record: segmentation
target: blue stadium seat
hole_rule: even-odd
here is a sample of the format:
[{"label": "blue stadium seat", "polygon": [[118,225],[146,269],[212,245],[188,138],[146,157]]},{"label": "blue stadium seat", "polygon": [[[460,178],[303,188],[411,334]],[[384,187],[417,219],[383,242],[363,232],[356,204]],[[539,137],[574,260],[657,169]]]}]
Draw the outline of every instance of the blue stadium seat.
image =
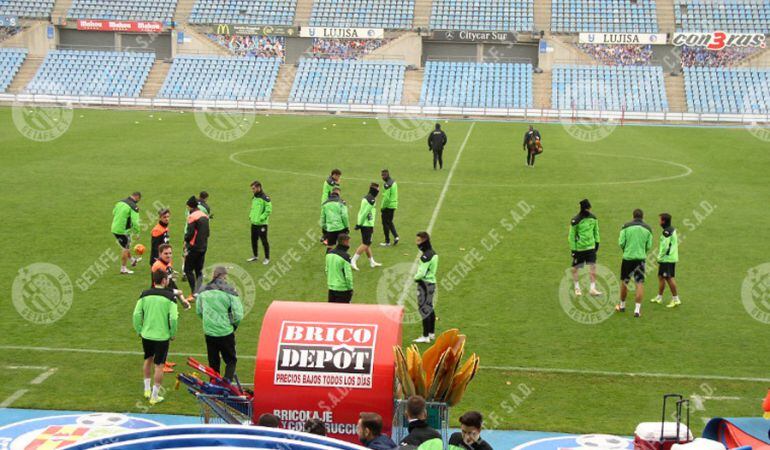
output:
[{"label": "blue stadium seat", "polygon": [[54,0],[0,0],[0,16],[7,16],[38,19],[43,18],[49,18],[54,6]]},{"label": "blue stadium seat", "polygon": [[426,106],[483,108],[530,108],[533,103],[533,85],[532,78],[533,68],[531,64],[495,63],[427,61],[419,104]]},{"label": "blue stadium seat", "polygon": [[362,1],[340,0],[314,0],[310,21],[310,26],[331,27],[365,27],[395,29],[411,29],[413,24],[415,0],[372,0]]},{"label": "blue stadium seat", "polygon": [[572,33],[583,32],[598,32],[653,33],[658,31],[657,13],[655,0],[553,0],[551,7],[551,31],[556,32]]},{"label": "blue stadium seat", "polygon": [[688,111],[696,113],[727,113],[766,114],[770,113],[770,69],[739,68],[690,67],[684,68],[685,80],[685,89]]},{"label": "blue stadium seat", "polygon": [[296,0],[197,0],[194,5],[189,18],[189,23],[200,24],[229,23],[259,25],[282,25],[289,26],[293,24],[296,7]]},{"label": "blue stadium seat", "polygon": [[662,66],[575,66],[556,64],[552,70],[552,108],[559,109],[646,112],[659,112],[668,111],[668,106],[664,83]]},{"label": "blue stadium seat", "polygon": [[147,52],[117,52],[70,50],[53,50],[48,53],[33,79],[25,89],[25,93],[59,95],[120,97],[138,97],[155,60],[155,54]]},{"label": "blue stadium seat", "polygon": [[23,63],[28,53],[27,49],[17,48],[0,48],[0,93],[4,93],[7,89]]},{"label": "blue stadium seat", "polygon": [[388,61],[374,61],[311,59],[301,59],[290,95],[290,101],[294,102],[332,104],[353,104],[396,105],[401,103],[404,81],[405,66],[404,62]]},{"label": "blue stadium seat", "polygon": [[534,0],[434,0],[430,22],[431,28],[449,30],[505,31],[532,31],[534,27]]},{"label": "blue stadium seat", "polygon": [[159,98],[197,100],[232,100],[269,101],[276,81],[281,62],[278,58],[229,57],[211,56],[180,56],[175,59],[158,95]]},{"label": "blue stadium seat", "polygon": [[145,21],[172,21],[178,0],[73,0],[71,7],[66,16],[75,19],[99,19]]},{"label": "blue stadium seat", "polygon": [[770,33],[770,0],[721,0],[717,2],[709,0],[675,0],[674,5],[675,22],[677,31],[700,32],[711,32],[719,30],[725,32],[748,33],[757,32],[766,34]]}]

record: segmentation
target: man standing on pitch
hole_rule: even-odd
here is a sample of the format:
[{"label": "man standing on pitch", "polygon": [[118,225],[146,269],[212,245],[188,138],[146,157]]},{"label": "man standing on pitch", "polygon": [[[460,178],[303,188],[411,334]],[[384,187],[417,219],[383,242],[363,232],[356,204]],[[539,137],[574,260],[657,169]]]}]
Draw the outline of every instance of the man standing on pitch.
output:
[{"label": "man standing on pitch", "polygon": [[436,286],[436,276],[439,257],[433,249],[430,240],[430,235],[423,231],[416,234],[416,243],[422,254],[420,258],[418,269],[414,279],[417,284],[418,302],[419,310],[422,318],[423,332],[422,336],[412,341],[418,343],[430,343],[435,337],[435,323],[436,319],[433,302]]},{"label": "man standing on pitch", "polygon": [[198,202],[195,196],[191,196],[186,203],[189,211],[189,215],[187,221],[187,227],[184,239],[187,250],[184,265],[184,271],[191,289],[191,293],[187,300],[191,300],[202,283],[202,276],[210,230],[209,227],[209,218],[204,212],[199,209]]},{"label": "man standing on pitch", "polygon": [[151,245],[150,266],[152,266],[158,258],[160,253],[159,250],[159,246],[163,244],[169,244],[170,240],[168,231],[170,216],[170,209],[164,208],[158,211],[159,218],[158,222],[151,231]]},{"label": "man standing on pitch", "polygon": [[349,303],[352,301],[353,289],[353,276],[351,264],[351,259],[348,253],[350,239],[348,233],[340,233],[337,237],[337,245],[334,249],[327,252],[325,260],[325,271],[327,276],[328,296],[328,301],[332,303]]},{"label": "man standing on pitch", "polygon": [[428,141],[429,151],[433,151],[433,167],[436,171],[438,163],[439,168],[443,169],[443,150],[447,142],[447,135],[441,130],[441,126],[437,123],[434,130],[428,135]]},{"label": "man standing on pitch", "polygon": [[361,231],[362,243],[357,249],[352,259],[351,264],[353,270],[359,271],[356,263],[361,254],[366,254],[369,260],[371,269],[382,265],[375,261],[371,249],[371,245],[376,213],[376,197],[379,191],[379,185],[376,183],[371,183],[368,193],[362,200],[357,219],[356,229]]},{"label": "man standing on pitch", "polygon": [[325,237],[324,241],[329,251],[337,244],[337,240],[339,233],[349,233],[349,219],[347,207],[345,203],[340,197],[340,189],[335,187],[322,207],[320,222]]},{"label": "man standing on pitch", "polygon": [[[165,399],[158,394],[162,386],[163,370],[168,353],[170,340],[176,335],[178,324],[178,309],[173,293],[168,287],[168,278],[166,272],[156,270],[153,274],[153,288],[143,291],[133,311],[133,323],[135,331],[141,336],[144,355],[143,371],[144,375],[144,397],[148,399],[151,405],[157,404]],[[151,372],[154,364],[154,376]]]},{"label": "man standing on pitch", "polygon": [[659,263],[658,276],[659,283],[657,296],[651,300],[654,303],[662,303],[665,287],[667,283],[673,297],[667,308],[674,308],[682,304],[678,295],[678,290],[675,278],[675,270],[678,259],[678,235],[676,230],[671,224],[672,218],[670,214],[666,213],[659,214],[660,221],[660,225],[663,229],[659,244],[658,263]]},{"label": "man standing on pitch", "polygon": [[582,292],[579,282],[578,269],[582,268],[587,263],[589,267],[590,285],[589,294],[593,296],[599,296],[603,294],[596,289],[596,263],[600,240],[598,220],[591,212],[591,204],[588,199],[584,199],[579,202],[580,208],[580,212],[574,217],[571,220],[568,236],[572,259],[572,274],[574,285],[574,291],[576,296],[581,296]]},{"label": "man standing on pitch", "polygon": [[531,150],[530,143],[534,141],[540,141],[541,137],[539,131],[535,129],[531,124],[528,130],[524,136],[523,147],[526,152],[527,150],[527,158],[526,165],[529,167],[534,167],[536,153]]},{"label": "man standing on pitch", "polygon": [[270,254],[270,248],[268,238],[268,224],[272,209],[272,205],[270,197],[262,191],[262,184],[258,181],[254,181],[251,185],[253,195],[249,217],[251,224],[251,237],[252,257],[247,260],[249,262],[254,262],[258,261],[258,250],[259,242],[261,239],[265,256],[263,264],[269,264]]},{"label": "man standing on pitch", "polygon": [[639,318],[641,314],[641,304],[643,296],[645,275],[645,263],[648,253],[652,247],[652,230],[643,220],[643,211],[636,208],[633,212],[633,220],[623,225],[619,238],[619,245],[623,252],[623,257],[621,269],[620,303],[616,307],[616,311],[625,313],[625,303],[628,292],[628,284],[633,276],[635,284],[635,308],[634,317]]},{"label": "man standing on pitch", "polygon": [[190,304],[188,300],[185,299],[182,292],[177,285],[174,278],[175,272],[172,266],[173,265],[172,256],[172,246],[169,244],[161,244],[159,247],[159,256],[151,267],[151,278],[155,272],[160,271],[167,274],[168,280],[167,289],[171,290],[174,294],[174,296],[180,300],[186,309],[190,309]]},{"label": "man standing on pitch", "polygon": [[244,316],[243,305],[235,289],[226,282],[227,272],[225,267],[218,266],[214,270],[211,282],[204,286],[198,294],[196,306],[196,314],[201,317],[206,342],[209,366],[220,374],[220,354],[226,365],[224,378],[230,381],[234,378],[237,362],[235,332]]},{"label": "man standing on pitch", "polygon": [[[335,187],[336,188],[340,188],[341,174],[341,170],[336,168],[331,171],[330,175],[324,182],[322,193],[321,205],[323,209],[324,204],[328,199]],[[325,243],[326,241],[326,231],[322,226],[320,242]]]},{"label": "man standing on pitch", "polygon": [[133,258],[130,253],[131,243],[131,234],[133,233],[137,239],[140,231],[140,220],[138,203],[141,199],[141,192],[134,192],[128,197],[116,203],[113,209],[113,218],[111,227],[111,231],[117,240],[122,249],[120,274],[132,274],[134,271],[127,269],[127,263],[130,257],[132,268],[142,258]]},{"label": "man standing on pitch", "polygon": [[384,190],[381,202],[381,215],[385,239],[381,246],[390,246],[390,234],[392,233],[394,240],[392,245],[397,245],[399,241],[399,237],[394,224],[394,217],[398,204],[398,185],[390,176],[388,169],[381,170],[381,177],[383,181],[383,186]]}]

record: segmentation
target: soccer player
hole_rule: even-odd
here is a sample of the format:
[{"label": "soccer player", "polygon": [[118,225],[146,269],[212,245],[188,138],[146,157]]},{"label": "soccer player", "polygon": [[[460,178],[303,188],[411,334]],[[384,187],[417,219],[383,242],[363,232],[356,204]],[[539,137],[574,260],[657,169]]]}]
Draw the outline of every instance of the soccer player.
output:
[{"label": "soccer player", "polygon": [[258,251],[259,241],[261,240],[265,256],[263,264],[269,264],[270,256],[270,248],[268,238],[268,228],[269,218],[272,212],[272,205],[270,197],[263,191],[260,181],[254,181],[251,185],[253,195],[249,217],[251,224],[251,237],[252,257],[247,260],[249,262],[254,262],[258,261]]},{"label": "soccer player", "polygon": [[198,295],[196,306],[196,314],[202,318],[202,322],[208,354],[208,366],[220,373],[220,354],[226,365],[224,378],[230,381],[234,378],[237,362],[235,332],[244,316],[243,306],[236,290],[227,283],[227,271],[225,267],[218,266],[214,270],[211,282],[203,287]]},{"label": "soccer player", "polygon": [[348,253],[350,239],[348,233],[340,233],[336,238],[338,242],[336,248],[327,252],[325,260],[325,271],[327,276],[328,296],[328,302],[335,303],[349,303],[352,301],[353,289],[353,276],[351,264],[351,259]]},{"label": "soccer player", "polygon": [[383,228],[385,237],[385,241],[379,245],[384,246],[390,246],[390,234],[392,233],[394,240],[392,245],[397,245],[400,240],[393,221],[396,210],[398,207],[398,185],[391,177],[387,168],[381,171],[381,177],[383,181],[383,186],[384,190],[381,202],[381,216],[383,224]]},{"label": "soccer player", "polygon": [[379,190],[379,185],[376,183],[371,183],[367,195],[363,197],[357,218],[356,229],[361,231],[362,243],[357,249],[352,259],[351,264],[353,270],[359,271],[356,263],[361,254],[365,253],[369,260],[371,269],[382,265],[374,260],[371,248],[372,238],[375,220],[376,208],[375,203]]},{"label": "soccer player", "polygon": [[[159,394],[163,378],[163,370],[169,350],[169,341],[175,337],[178,325],[178,308],[172,291],[167,288],[169,281],[166,272],[156,270],[153,274],[153,288],[143,291],[133,311],[133,323],[135,331],[141,336],[144,354],[143,372],[144,376],[144,397],[148,399],[152,406],[165,400]],[[151,371],[154,364],[154,377]]]},{"label": "soccer player", "polygon": [[335,168],[331,172],[329,177],[325,180],[323,188],[321,204],[323,205],[328,199],[335,187],[336,188],[340,189],[341,173],[340,169]]},{"label": "soccer player", "polygon": [[541,140],[541,136],[539,130],[537,130],[530,124],[528,130],[524,136],[523,147],[526,152],[527,150],[527,156],[526,165],[529,167],[534,167],[536,153],[530,151],[529,147],[529,143],[534,140]]},{"label": "soccer player", "polygon": [[160,255],[159,246],[163,244],[167,244],[171,241],[168,232],[170,216],[170,209],[164,208],[158,211],[159,218],[157,223],[151,231],[151,249],[150,262],[151,268]]},{"label": "soccer player", "polygon": [[420,258],[418,269],[414,279],[417,284],[418,302],[419,309],[422,319],[423,332],[421,337],[414,339],[414,343],[430,343],[435,337],[435,323],[436,319],[433,302],[436,286],[436,276],[439,257],[433,249],[430,240],[430,236],[426,231],[417,232],[416,239],[416,243],[422,254]]},{"label": "soccer player", "polygon": [[428,136],[428,143],[429,151],[433,151],[433,167],[435,171],[437,168],[437,163],[439,168],[443,169],[443,151],[447,141],[447,135],[441,130],[441,126],[437,123],[434,130]]},{"label": "soccer player", "polygon": [[579,282],[578,269],[582,268],[587,263],[589,267],[590,285],[589,295],[594,296],[599,296],[603,294],[596,287],[596,263],[600,240],[598,220],[591,212],[592,207],[589,199],[584,199],[579,202],[580,208],[580,212],[574,217],[571,220],[568,236],[572,259],[572,274],[574,285],[574,291],[576,296],[581,296],[582,292]]},{"label": "soccer player", "polygon": [[140,228],[140,220],[138,203],[141,199],[141,193],[137,191],[133,193],[128,197],[116,203],[113,209],[113,218],[111,227],[111,231],[117,240],[122,249],[120,274],[132,274],[134,271],[127,269],[127,263],[130,257],[132,268],[142,259],[131,257],[130,249],[131,245],[131,236],[132,232],[138,239]]},{"label": "soccer player", "polygon": [[154,272],[161,271],[167,274],[168,280],[168,289],[172,290],[176,298],[180,300],[186,309],[190,309],[190,304],[188,300],[184,298],[182,291],[178,287],[175,281],[175,273],[173,268],[172,253],[172,246],[169,244],[161,244],[158,248],[159,256],[151,267],[151,277]]},{"label": "soccer player", "polygon": [[643,220],[643,211],[636,208],[633,212],[633,220],[623,225],[619,237],[619,245],[623,252],[623,258],[621,268],[621,275],[620,302],[616,307],[617,312],[625,312],[625,303],[628,292],[628,284],[633,276],[635,284],[635,308],[634,317],[641,318],[641,304],[643,295],[645,276],[645,263],[647,255],[652,246],[652,230]]},{"label": "soccer player", "polygon": [[338,235],[342,233],[348,233],[349,229],[349,219],[347,207],[345,203],[340,197],[340,189],[336,186],[332,191],[327,200],[323,203],[320,221],[323,232],[324,230],[325,242],[328,250],[331,250],[337,243]]},{"label": "soccer player", "polygon": [[209,225],[209,218],[204,212],[199,209],[197,200],[195,196],[191,196],[186,203],[188,208],[189,214],[187,222],[187,229],[184,239],[187,250],[187,254],[185,258],[184,271],[191,290],[188,300],[192,300],[199,287],[202,282],[202,276],[210,230]]},{"label": "soccer player", "polygon": [[678,290],[675,278],[675,267],[678,260],[678,237],[676,229],[671,225],[672,217],[669,213],[663,213],[659,215],[660,225],[663,230],[659,243],[658,264],[659,262],[658,277],[658,295],[650,301],[654,303],[662,304],[663,294],[667,283],[673,297],[667,308],[675,308],[681,304],[678,294]]}]

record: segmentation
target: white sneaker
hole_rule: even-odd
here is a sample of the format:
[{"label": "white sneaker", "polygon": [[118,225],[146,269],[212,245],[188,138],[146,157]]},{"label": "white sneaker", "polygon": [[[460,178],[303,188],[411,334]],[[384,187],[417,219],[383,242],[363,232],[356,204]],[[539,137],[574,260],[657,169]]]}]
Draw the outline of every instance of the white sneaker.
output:
[{"label": "white sneaker", "polygon": [[353,270],[358,271],[359,271],[359,268],[358,268],[356,263],[351,263],[351,266]]},{"label": "white sneaker", "polygon": [[431,341],[435,340],[435,334],[433,333],[429,333],[428,337]]},{"label": "white sneaker", "polygon": [[253,257],[247,259],[247,262],[254,262],[258,261],[258,257],[254,256],[251,256]]},{"label": "white sneaker", "polygon": [[379,267],[383,265],[382,264],[375,261],[370,261],[370,267],[373,268]]},{"label": "white sneaker", "polygon": [[578,297],[582,296],[582,292],[580,288],[578,287],[577,286],[574,290],[575,296]]},{"label": "white sneaker", "polygon": [[379,244],[379,245],[383,247],[387,247],[391,246],[391,243],[387,242],[383,242]]},{"label": "white sneaker", "polygon": [[270,261],[269,259],[264,259],[262,264],[264,265],[268,265]]},{"label": "white sneaker", "polygon": [[430,343],[430,341],[431,341],[429,336],[422,336],[420,337],[415,339],[411,342],[418,343]]},{"label": "white sneaker", "polygon": [[142,259],[142,257],[136,257],[131,259],[131,266],[134,267],[138,264],[137,263],[141,261]]},{"label": "white sneaker", "polygon": [[603,295],[602,292],[599,291],[595,288],[591,288],[589,292],[590,295],[596,297]]},{"label": "white sneaker", "polygon": [[133,271],[126,268],[122,268],[120,272],[120,274],[125,275],[129,275],[134,273]]}]

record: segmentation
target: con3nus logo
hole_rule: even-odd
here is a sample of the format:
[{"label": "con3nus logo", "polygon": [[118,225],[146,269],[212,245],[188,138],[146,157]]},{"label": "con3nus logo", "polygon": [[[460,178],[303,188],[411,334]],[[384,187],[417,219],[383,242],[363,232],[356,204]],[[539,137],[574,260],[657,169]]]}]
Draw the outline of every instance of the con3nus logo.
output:
[{"label": "con3nus logo", "polygon": [[676,33],[671,41],[673,45],[679,47],[683,46],[700,47],[704,47],[709,50],[716,51],[729,47],[749,47],[766,48],[766,38],[764,34],[760,33],[728,33],[721,31],[717,31],[710,33]]}]

